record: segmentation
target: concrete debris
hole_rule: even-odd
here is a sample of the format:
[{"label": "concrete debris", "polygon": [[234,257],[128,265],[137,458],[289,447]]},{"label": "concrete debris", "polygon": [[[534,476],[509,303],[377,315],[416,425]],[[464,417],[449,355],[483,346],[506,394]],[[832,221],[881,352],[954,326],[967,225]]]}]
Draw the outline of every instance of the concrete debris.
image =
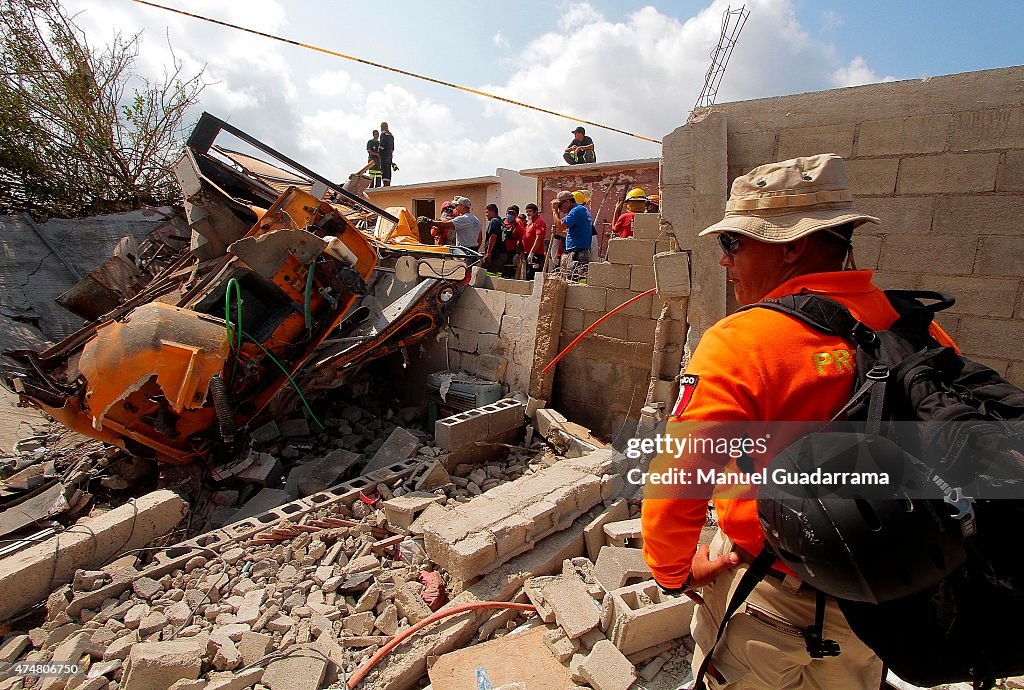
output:
[{"label": "concrete debris", "polygon": [[596,690],[628,690],[637,678],[637,671],[631,662],[613,644],[605,639],[596,644],[592,651],[579,665],[579,674]]},{"label": "concrete debris", "polygon": [[39,601],[46,599],[52,587],[72,582],[76,569],[94,569],[110,558],[126,550],[141,548],[157,537],[170,532],[187,514],[188,506],[180,496],[171,491],[161,490],[146,495],[129,504],[103,514],[83,519],[76,530],[67,532],[0,560],[0,591],[5,592],[0,602],[0,620],[6,619]]},{"label": "concrete debris", "polygon": [[364,469],[364,473],[368,474],[405,460],[413,456],[421,444],[418,438],[403,428],[396,427],[376,452]]}]

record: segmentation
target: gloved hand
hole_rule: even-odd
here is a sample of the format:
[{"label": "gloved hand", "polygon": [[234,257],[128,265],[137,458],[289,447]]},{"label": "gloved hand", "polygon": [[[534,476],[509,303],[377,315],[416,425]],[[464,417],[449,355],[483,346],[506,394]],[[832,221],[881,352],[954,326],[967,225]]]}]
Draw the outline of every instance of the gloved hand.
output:
[{"label": "gloved hand", "polygon": [[534,261],[534,254],[532,253],[528,253],[526,258],[527,264],[531,264],[532,265]]}]

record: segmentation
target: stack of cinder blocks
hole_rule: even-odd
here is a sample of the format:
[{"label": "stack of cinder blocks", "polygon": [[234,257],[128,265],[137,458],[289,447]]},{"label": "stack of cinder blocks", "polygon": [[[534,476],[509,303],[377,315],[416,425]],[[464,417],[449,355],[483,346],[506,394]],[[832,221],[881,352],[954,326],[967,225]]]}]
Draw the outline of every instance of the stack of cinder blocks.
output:
[{"label": "stack of cinder blocks", "polygon": [[530,549],[544,537],[567,528],[581,515],[608,498],[617,484],[611,481],[619,469],[610,450],[600,450],[580,458],[563,460],[550,467],[494,488],[457,507],[433,512],[425,520],[423,530],[427,557],[450,574],[454,582],[464,584],[490,572],[513,557]]},{"label": "stack of cinder blocks", "polygon": [[449,469],[460,463],[484,462],[492,457],[495,446],[476,446],[477,441],[496,443],[512,441],[519,428],[524,425],[525,405],[513,399],[503,399],[491,404],[465,411],[436,421],[435,426],[435,445],[449,454],[446,463]]}]

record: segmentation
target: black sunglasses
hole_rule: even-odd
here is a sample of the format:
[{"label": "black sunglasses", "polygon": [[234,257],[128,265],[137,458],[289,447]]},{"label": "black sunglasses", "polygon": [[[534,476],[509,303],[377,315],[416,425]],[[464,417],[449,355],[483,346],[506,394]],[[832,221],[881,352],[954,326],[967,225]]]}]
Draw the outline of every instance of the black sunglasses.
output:
[{"label": "black sunglasses", "polygon": [[718,234],[718,240],[724,254],[730,256],[736,253],[741,244],[741,236],[731,233],[723,232]]}]

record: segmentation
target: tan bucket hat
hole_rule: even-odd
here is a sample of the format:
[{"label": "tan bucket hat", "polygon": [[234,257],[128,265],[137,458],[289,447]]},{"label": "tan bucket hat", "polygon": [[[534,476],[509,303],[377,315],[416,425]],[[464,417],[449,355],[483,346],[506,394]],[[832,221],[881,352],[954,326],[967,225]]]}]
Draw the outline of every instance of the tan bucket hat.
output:
[{"label": "tan bucket hat", "polygon": [[723,220],[703,230],[700,235],[727,232],[742,234],[767,243],[783,243],[798,239],[814,232],[853,221],[858,225],[866,222],[881,223],[878,218],[856,211],[853,206],[853,196],[848,186],[845,162],[837,154],[820,154],[760,166],[734,180]]}]

